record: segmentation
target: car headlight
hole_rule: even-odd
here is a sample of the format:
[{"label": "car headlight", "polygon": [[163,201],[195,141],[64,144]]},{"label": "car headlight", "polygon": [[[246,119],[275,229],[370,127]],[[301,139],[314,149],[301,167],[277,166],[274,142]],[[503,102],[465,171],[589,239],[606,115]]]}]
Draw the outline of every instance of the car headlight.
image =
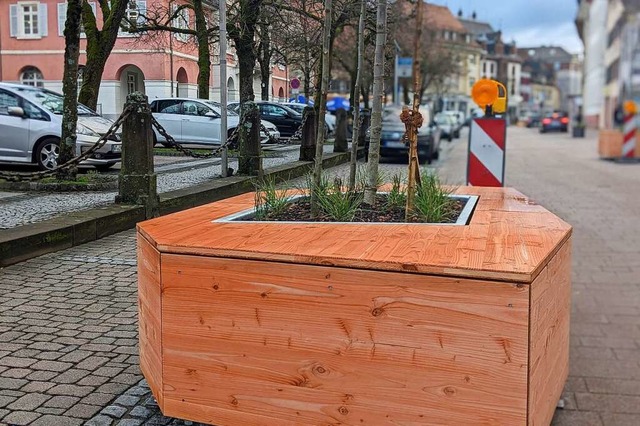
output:
[{"label": "car headlight", "polygon": [[77,124],[77,131],[76,129],[77,134],[78,134],[95,137],[100,137],[100,135],[96,132],[83,125],[79,124]]}]

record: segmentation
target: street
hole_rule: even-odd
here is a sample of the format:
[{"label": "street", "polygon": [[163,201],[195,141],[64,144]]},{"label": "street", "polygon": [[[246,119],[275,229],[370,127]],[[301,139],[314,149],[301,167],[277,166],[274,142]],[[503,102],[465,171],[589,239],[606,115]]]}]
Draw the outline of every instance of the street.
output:
[{"label": "street", "polygon": [[[162,417],[148,391],[138,367],[137,344],[136,250],[133,230],[91,243],[37,258],[0,270],[0,418],[3,424],[64,425],[92,424],[96,425],[185,424]],[[640,424],[640,228],[637,223],[640,201],[636,191],[640,184],[640,164],[618,164],[597,159],[596,132],[589,133],[585,139],[573,139],[566,133],[541,134],[535,129],[508,127],[507,140],[506,182],[552,211],[574,227],[570,376],[563,396],[565,407],[555,413],[554,425],[598,425],[615,426]],[[461,139],[443,143],[441,160],[432,164],[444,181],[456,185],[465,184],[466,129]],[[406,173],[406,165],[395,162],[380,165],[389,178],[394,173]],[[347,174],[349,165],[332,169],[330,173]]]}]

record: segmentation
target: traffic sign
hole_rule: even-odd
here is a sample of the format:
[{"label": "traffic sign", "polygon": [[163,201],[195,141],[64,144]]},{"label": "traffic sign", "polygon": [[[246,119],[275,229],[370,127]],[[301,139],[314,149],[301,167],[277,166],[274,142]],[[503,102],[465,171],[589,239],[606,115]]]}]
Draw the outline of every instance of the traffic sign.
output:
[{"label": "traffic sign", "polygon": [[478,186],[499,187],[504,186],[505,166],[506,131],[506,120],[497,118],[474,118],[471,123],[469,142],[467,173],[467,184],[473,186]]},{"label": "traffic sign", "polygon": [[290,85],[292,89],[299,89],[301,85],[301,83],[299,79],[297,78],[292,78],[290,81]]},{"label": "traffic sign", "polygon": [[413,58],[409,57],[397,57],[397,69],[398,77],[403,78],[407,78],[412,77]]}]

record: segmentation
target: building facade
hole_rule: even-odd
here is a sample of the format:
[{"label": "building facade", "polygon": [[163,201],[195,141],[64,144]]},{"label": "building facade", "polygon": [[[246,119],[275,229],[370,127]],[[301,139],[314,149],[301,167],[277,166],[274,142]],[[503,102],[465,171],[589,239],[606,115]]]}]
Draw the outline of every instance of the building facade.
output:
[{"label": "building facade", "polygon": [[[114,117],[120,114],[127,95],[135,91],[141,91],[151,99],[162,97],[197,97],[198,60],[197,44],[193,36],[158,31],[154,36],[133,34],[121,31],[105,67],[98,102],[98,112],[108,117]],[[66,2],[58,0],[7,0],[0,3],[0,81],[20,83],[44,87],[58,92],[62,90],[63,61],[65,42],[63,33],[66,16]],[[288,94],[288,83],[286,67],[274,65],[271,80],[273,97],[287,98]],[[229,100],[238,99],[239,70],[233,49],[227,51]],[[143,19],[147,11],[147,1],[133,0],[127,12],[128,19],[135,21]],[[219,98],[220,83],[217,69],[214,65],[211,81],[210,98]],[[179,23],[173,24],[194,28],[195,22],[192,9],[184,9]],[[82,66],[86,61],[86,42],[81,34],[81,47],[79,81],[82,77]],[[90,2],[100,29],[103,18],[101,9],[94,0]],[[181,2],[167,0],[154,3],[154,7],[170,7]],[[259,73],[255,77],[258,97],[260,92],[260,78]],[[215,10],[209,7],[209,13],[215,16]],[[220,63],[214,56],[214,63]]]}]

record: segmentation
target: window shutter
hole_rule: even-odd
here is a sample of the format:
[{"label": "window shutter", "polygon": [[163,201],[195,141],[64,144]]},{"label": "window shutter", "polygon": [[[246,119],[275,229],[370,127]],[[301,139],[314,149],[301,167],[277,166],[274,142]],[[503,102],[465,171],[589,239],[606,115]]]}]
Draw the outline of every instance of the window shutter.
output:
[{"label": "window shutter", "polygon": [[18,6],[19,5],[15,4],[9,6],[10,10],[10,36],[13,37],[17,37],[18,35]]},{"label": "window shutter", "polygon": [[146,0],[136,0],[136,6],[138,11],[137,22],[138,25],[142,25],[145,23],[146,19],[146,14],[147,10],[146,5]]},{"label": "window shutter", "polygon": [[57,5],[58,21],[58,32],[59,36],[63,36],[64,34],[64,29],[66,20],[67,8],[67,4],[65,3],[58,3]]},{"label": "window shutter", "polygon": [[48,16],[47,11],[47,4],[43,3],[39,3],[38,7],[39,19],[39,23],[38,34],[41,36],[48,36],[48,24],[47,20]]}]

